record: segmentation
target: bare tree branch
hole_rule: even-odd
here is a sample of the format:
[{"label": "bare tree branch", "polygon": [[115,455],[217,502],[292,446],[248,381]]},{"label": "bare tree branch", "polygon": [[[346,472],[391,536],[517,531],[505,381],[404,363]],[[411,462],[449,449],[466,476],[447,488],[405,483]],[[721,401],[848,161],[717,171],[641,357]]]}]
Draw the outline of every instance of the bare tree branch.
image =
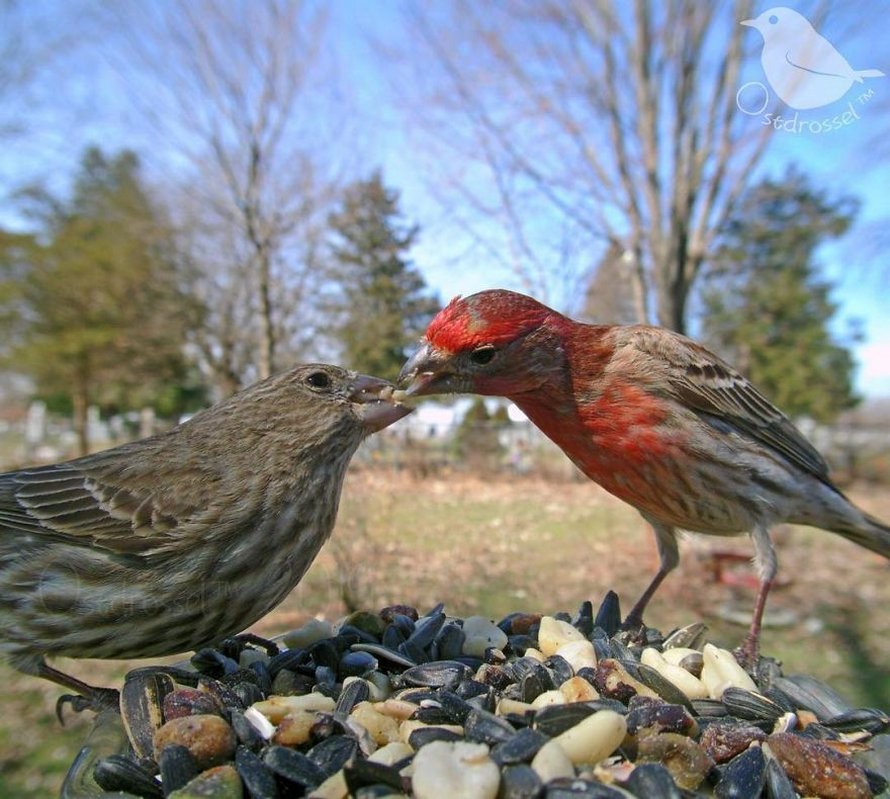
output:
[{"label": "bare tree branch", "polygon": [[[202,243],[194,259],[202,269],[206,300],[220,312],[212,315],[219,324],[200,348],[224,390],[230,390],[233,374],[241,381],[265,377],[294,357],[294,349],[306,345],[305,327],[310,324],[313,282],[319,279],[312,262],[326,212],[335,192],[337,168],[328,154],[337,135],[325,129],[316,110],[321,107],[328,70],[321,49],[326,33],[325,7],[305,0],[270,0],[260,3],[231,0],[224,2],[179,0],[159,6],[124,0],[107,8],[121,34],[107,45],[108,57],[122,75],[140,113],[151,122],[156,137],[162,141],[174,175],[187,177],[177,186],[191,209],[190,225],[200,218],[200,232],[184,240]],[[214,244],[228,258],[204,260]],[[253,340],[247,348],[233,338]],[[238,312],[237,303],[245,304],[247,313]]]},{"label": "bare tree branch", "polygon": [[[533,272],[540,282],[565,282],[573,298],[607,250],[621,252],[637,318],[686,329],[689,301],[719,227],[754,171],[768,144],[768,132],[737,111],[735,100],[743,54],[740,21],[751,14],[750,0],[703,5],[689,0],[636,0],[630,5],[604,0],[509,0],[480,12],[466,0],[454,0],[447,6],[408,5],[408,20],[425,50],[424,77],[414,84],[419,91],[404,101],[418,132],[433,147],[447,136],[451,157],[441,161],[452,174],[473,174],[459,189],[460,196],[476,195],[479,210],[494,204],[498,212],[470,220],[479,239],[510,242],[512,270],[523,286]],[[547,266],[556,251],[563,255],[559,278]],[[457,158],[485,169],[453,169]],[[454,127],[453,114],[463,113],[463,126]],[[567,230],[572,230],[572,247],[564,248]]]}]

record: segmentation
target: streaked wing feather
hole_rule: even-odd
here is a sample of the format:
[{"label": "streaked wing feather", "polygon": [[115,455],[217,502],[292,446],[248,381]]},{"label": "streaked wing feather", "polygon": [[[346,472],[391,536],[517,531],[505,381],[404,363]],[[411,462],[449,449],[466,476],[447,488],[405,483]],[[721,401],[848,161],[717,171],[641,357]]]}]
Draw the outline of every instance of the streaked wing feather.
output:
[{"label": "streaked wing feather", "polygon": [[0,491],[0,526],[19,535],[42,536],[99,546],[118,553],[145,552],[169,541],[167,535],[177,527],[176,518],[159,509],[155,496],[147,493],[142,495],[109,484],[93,474],[88,475],[74,464],[68,463],[27,470],[3,476],[3,485]]},{"label": "streaked wing feather", "polygon": [[[807,441],[786,416],[770,402],[742,375],[720,358],[694,342],[682,337],[671,338],[671,347],[647,348],[649,352],[670,363],[670,390],[677,399],[700,412],[711,415],[729,423],[738,430],[780,453],[792,463],[825,482],[829,482],[828,466],[821,454]],[[640,342],[650,342],[648,335]]]}]

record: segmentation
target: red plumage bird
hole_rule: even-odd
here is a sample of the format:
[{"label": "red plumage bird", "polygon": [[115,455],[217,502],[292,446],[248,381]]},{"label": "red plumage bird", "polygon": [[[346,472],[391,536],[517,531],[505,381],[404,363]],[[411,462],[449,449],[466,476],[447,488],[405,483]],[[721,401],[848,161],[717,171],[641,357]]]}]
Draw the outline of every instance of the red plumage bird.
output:
[{"label": "red plumage bird", "polygon": [[574,321],[529,297],[504,290],[490,290],[454,300],[431,321],[419,351],[404,365],[400,381],[410,380],[409,395],[467,392],[508,397],[592,480],[638,509],[655,530],[661,567],[626,619],[626,626],[640,625],[645,607],[667,574],[679,564],[676,529],[719,535],[751,534],[761,581],[751,624],[740,654],[749,665],[756,661],[761,622],[767,595],[777,572],[777,559],[768,533],[772,524],[787,522],[825,528],[890,559],[890,528],[857,508],[831,483],[826,462],[791,422],[725,361],[684,336],[653,326],[590,325]]}]

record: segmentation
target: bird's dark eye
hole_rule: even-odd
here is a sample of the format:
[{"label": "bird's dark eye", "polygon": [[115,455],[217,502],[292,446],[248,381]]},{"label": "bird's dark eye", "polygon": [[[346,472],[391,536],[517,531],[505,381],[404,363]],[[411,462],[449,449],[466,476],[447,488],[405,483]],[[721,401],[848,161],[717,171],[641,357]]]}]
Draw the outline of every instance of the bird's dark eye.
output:
[{"label": "bird's dark eye", "polygon": [[778,23],[778,17],[775,15],[771,15],[768,20],[771,25],[774,25]]},{"label": "bird's dark eye", "polygon": [[314,372],[307,376],[306,381],[309,385],[315,388],[328,388],[331,384],[331,378],[327,373],[320,371]]},{"label": "bird's dark eye", "polygon": [[483,345],[472,351],[470,355],[470,360],[474,363],[480,365],[488,364],[493,358],[495,354],[495,348],[490,345]]}]

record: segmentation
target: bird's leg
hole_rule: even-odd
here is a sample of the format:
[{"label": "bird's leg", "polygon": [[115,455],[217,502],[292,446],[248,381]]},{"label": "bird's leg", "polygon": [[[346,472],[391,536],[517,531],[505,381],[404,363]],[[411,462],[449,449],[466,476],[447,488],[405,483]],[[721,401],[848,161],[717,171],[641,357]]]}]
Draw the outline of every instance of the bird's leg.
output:
[{"label": "bird's leg", "polygon": [[91,686],[48,665],[45,661],[41,660],[36,669],[36,675],[76,692],[75,694],[66,694],[60,697],[56,705],[56,715],[62,723],[62,713],[65,705],[69,703],[75,712],[81,712],[88,709],[97,713],[106,709],[119,709],[119,692],[113,689]]},{"label": "bird's leg", "polygon": [[662,582],[669,572],[669,570],[660,568],[648,586],[627,615],[621,627],[626,630],[640,628],[643,626],[643,613],[648,603]]},{"label": "bird's leg", "polygon": [[748,632],[742,644],[734,653],[737,661],[746,669],[753,670],[756,666],[759,659],[759,639],[767,596],[774,580],[762,580],[759,587],[751,624]]},{"label": "bird's leg", "polygon": [[743,667],[753,671],[759,659],[759,640],[767,597],[777,574],[778,564],[774,548],[765,525],[759,524],[750,532],[755,551],[755,560],[760,576],[760,583],[749,631],[742,644],[734,653],[736,658]]},{"label": "bird's leg", "polygon": [[649,602],[669,572],[676,568],[679,562],[679,553],[675,533],[673,528],[650,519],[656,538],[660,562],[659,569],[646,589],[631,609],[624,621],[622,628],[627,630],[643,628],[643,613]]}]

